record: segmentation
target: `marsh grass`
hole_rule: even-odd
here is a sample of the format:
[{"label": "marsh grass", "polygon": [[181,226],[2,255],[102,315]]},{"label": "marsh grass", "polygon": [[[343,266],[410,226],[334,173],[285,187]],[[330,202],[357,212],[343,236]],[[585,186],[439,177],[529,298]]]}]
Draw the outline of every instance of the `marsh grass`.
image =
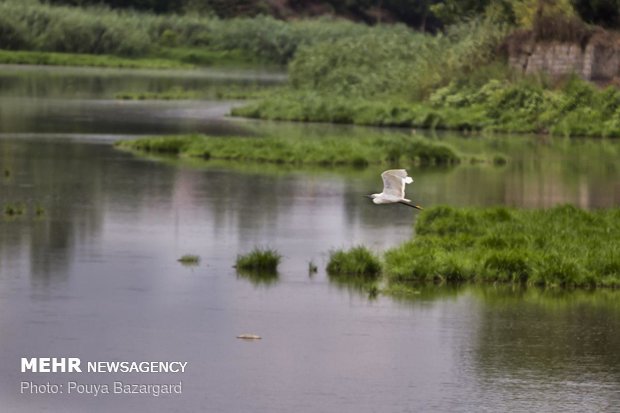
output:
[{"label": "marsh grass", "polygon": [[119,92],[114,97],[119,100],[192,100],[208,98],[212,98],[225,100],[238,100],[255,99],[263,96],[271,90],[276,88],[269,86],[245,85],[241,86],[232,85],[225,87],[217,87],[214,91],[208,90],[203,91],[188,89],[177,87],[167,90],[158,92]]},{"label": "marsh grass", "polygon": [[200,261],[200,256],[191,254],[185,254],[176,261],[180,262],[182,265],[187,266],[195,266],[199,265]]},{"label": "marsh grass", "polygon": [[525,284],[556,287],[620,287],[620,214],[618,209],[588,212],[571,206],[563,206],[545,210],[520,210],[504,208],[460,209],[448,207],[434,207],[421,213],[417,222],[415,239],[385,253],[386,273],[390,283],[426,282],[455,283],[468,281]]},{"label": "marsh grass", "polygon": [[243,255],[238,255],[237,257],[235,266],[238,272],[248,274],[248,273],[260,276],[269,276],[277,273],[277,269],[282,257],[275,249],[267,248],[259,248],[257,247],[247,254]]},{"label": "marsh grass", "polygon": [[280,164],[332,166],[347,166],[362,168],[372,164],[395,164],[402,163],[412,165],[453,165],[460,161],[459,155],[449,146],[423,138],[399,135],[389,136],[367,136],[354,139],[327,136],[316,139],[303,139],[272,137],[213,137],[198,135],[155,137],[119,142],[116,146],[125,149],[156,153],[167,153],[206,159],[216,159],[232,161],[249,161]]},{"label": "marsh grass", "polygon": [[125,68],[162,69],[190,68],[195,66],[190,64],[173,60],[155,57],[149,57],[131,58],[108,55],[99,55],[38,51],[16,51],[0,50],[0,63],[7,64],[51,65],[58,66],[81,66],[102,67]]},{"label": "marsh grass", "polygon": [[334,250],[329,253],[329,260],[326,269],[328,275],[336,277],[359,277],[362,279],[375,279],[380,276],[382,267],[379,258],[367,248],[363,246],[356,246],[347,251],[343,250]]},{"label": "marsh grass", "polygon": [[116,94],[115,98],[119,100],[193,100],[205,97],[205,94],[194,90],[174,89],[161,92],[121,92]]}]

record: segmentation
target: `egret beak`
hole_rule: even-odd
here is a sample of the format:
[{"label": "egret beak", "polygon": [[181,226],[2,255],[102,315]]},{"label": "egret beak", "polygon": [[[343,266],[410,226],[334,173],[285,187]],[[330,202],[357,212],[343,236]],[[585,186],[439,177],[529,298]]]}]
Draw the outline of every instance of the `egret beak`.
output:
[{"label": "egret beak", "polygon": [[363,195],[363,197],[370,198],[368,199],[373,199],[371,195]]}]

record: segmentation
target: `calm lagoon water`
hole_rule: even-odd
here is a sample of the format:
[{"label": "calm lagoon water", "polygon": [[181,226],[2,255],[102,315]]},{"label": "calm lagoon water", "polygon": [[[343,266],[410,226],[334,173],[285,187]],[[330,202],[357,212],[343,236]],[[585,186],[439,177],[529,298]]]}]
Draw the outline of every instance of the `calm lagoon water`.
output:
[{"label": "calm lagoon water", "polygon": [[[0,404],[3,412],[161,411],[266,412],[315,411],[372,412],[620,411],[620,294],[614,291],[574,292],[519,290],[495,287],[425,288],[407,301],[381,296],[373,301],[355,287],[332,282],[324,272],[329,249],[364,244],[380,252],[410,238],[416,213],[407,208],[373,206],[360,196],[380,189],[379,170],[295,170],[261,165],[201,164],[138,157],[113,149],[114,140],[138,135],[197,131],[225,135],[279,133],[318,139],[325,134],[367,134],[370,129],[246,121],[223,117],[234,103],[210,100],[171,102],[117,102],[112,97],[122,91],[162,90],[187,85],[204,88],[282,81],[282,75],[266,72],[134,72],[118,70],[1,67],[0,72],[0,170],[10,170],[10,176],[0,176],[0,203],[21,202],[30,210],[24,217],[0,220]],[[505,167],[471,164],[448,169],[409,169],[416,179],[411,196],[420,204],[548,206],[569,202],[585,208],[614,207],[620,202],[620,146],[612,141],[440,135],[429,138],[447,141],[467,153],[505,153],[511,158]],[[185,374],[20,373],[20,357],[79,357],[86,361],[188,361]],[[66,394],[69,380],[84,384],[141,383],[184,383],[181,396]],[[284,256],[278,277],[270,282],[243,277],[232,268],[236,256],[258,246],[276,247]],[[63,395],[20,394],[20,381],[66,384]],[[186,253],[201,255],[200,266],[186,267],[175,260]],[[250,342],[235,339],[241,333],[261,334],[263,340]],[[311,277],[306,270],[311,259],[320,271]],[[371,130],[375,133],[414,133],[408,130]],[[31,212],[37,204],[46,210],[41,218]]]}]

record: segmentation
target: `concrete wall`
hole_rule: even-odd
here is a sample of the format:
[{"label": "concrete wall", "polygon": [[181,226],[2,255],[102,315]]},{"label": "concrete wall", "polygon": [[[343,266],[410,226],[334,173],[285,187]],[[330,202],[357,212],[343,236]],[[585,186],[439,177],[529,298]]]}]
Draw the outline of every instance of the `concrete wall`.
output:
[{"label": "concrete wall", "polygon": [[509,64],[519,69],[526,73],[532,73],[543,72],[555,77],[574,73],[587,80],[602,82],[607,82],[620,77],[620,46],[614,42],[601,42],[594,38],[584,47],[576,43],[556,42],[540,42],[536,43],[526,42],[511,50],[509,56]]}]

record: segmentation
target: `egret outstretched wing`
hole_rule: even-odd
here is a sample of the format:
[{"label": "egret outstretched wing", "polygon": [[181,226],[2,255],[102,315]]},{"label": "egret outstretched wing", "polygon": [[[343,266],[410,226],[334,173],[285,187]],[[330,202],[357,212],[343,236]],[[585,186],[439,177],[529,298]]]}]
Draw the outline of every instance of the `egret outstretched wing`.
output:
[{"label": "egret outstretched wing", "polygon": [[413,182],[412,178],[408,177],[406,170],[402,169],[396,169],[392,170],[386,170],[381,174],[384,186],[383,190],[383,194],[400,198],[400,199],[404,199],[405,195],[405,184]]}]

